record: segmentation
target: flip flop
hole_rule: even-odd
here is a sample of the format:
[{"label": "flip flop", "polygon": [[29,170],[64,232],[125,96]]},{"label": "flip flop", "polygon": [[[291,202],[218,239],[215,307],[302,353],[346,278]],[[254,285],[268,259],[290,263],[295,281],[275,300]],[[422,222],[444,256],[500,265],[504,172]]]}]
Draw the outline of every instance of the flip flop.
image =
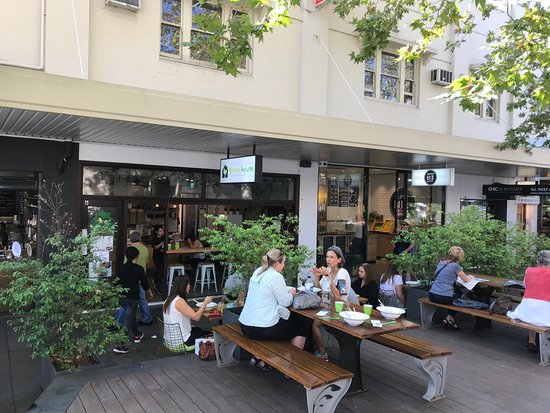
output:
[{"label": "flip flop", "polygon": [[[257,368],[261,371],[264,372],[269,372],[273,370],[273,367],[266,363],[262,361],[260,361],[254,366]],[[263,365],[260,364],[263,363]]]},{"label": "flip flop", "polygon": [[258,367],[258,364],[263,360],[257,359],[257,358],[253,356],[249,362],[250,365],[254,367]]},{"label": "flip flop", "polygon": [[450,330],[454,331],[458,331],[460,329],[456,322],[451,322],[446,319],[444,319],[442,323],[443,327]]}]

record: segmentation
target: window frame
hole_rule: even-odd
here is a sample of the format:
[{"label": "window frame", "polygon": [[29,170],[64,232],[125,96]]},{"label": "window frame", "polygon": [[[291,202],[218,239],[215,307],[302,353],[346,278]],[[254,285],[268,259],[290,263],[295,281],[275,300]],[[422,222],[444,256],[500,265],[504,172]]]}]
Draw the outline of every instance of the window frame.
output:
[{"label": "window frame", "polygon": [[[398,66],[397,76],[386,73],[382,73],[382,58],[383,54],[394,56],[398,56],[397,48],[377,49],[374,59],[374,67],[373,71],[367,64],[368,60],[364,62],[363,81],[363,97],[366,98],[376,99],[382,101],[392,102],[414,107],[418,107],[418,93],[420,68],[416,61],[412,61],[413,67],[413,79],[406,77],[406,68],[409,63],[404,60],[396,62]],[[382,97],[382,90],[381,83],[383,76],[397,78],[397,91],[396,93],[397,99],[393,100]],[[373,85],[372,89],[366,88],[366,72],[373,73]],[[406,91],[405,85],[407,81],[412,82],[412,93]],[[412,98],[411,103],[407,103],[408,96]]]},{"label": "window frame", "polygon": [[[169,22],[162,19],[162,6],[161,9],[160,24],[161,30],[160,32],[162,36],[162,26],[165,25],[173,27],[179,27],[179,32],[180,42],[179,53],[171,53],[160,51],[160,41],[162,37],[159,38],[159,53],[160,57],[182,62],[189,64],[197,65],[217,69],[215,65],[212,61],[197,59],[192,56],[190,48],[183,45],[183,43],[191,41],[192,33],[208,34],[208,32],[193,27],[193,8],[196,0],[181,0],[181,21],[180,25]],[[233,16],[234,12],[246,14],[251,13],[244,8],[229,1],[223,1],[219,4],[214,0],[208,0],[206,3],[214,7],[221,6],[221,20],[225,23]],[[249,74],[251,67],[251,59],[246,57],[246,62],[244,66],[239,68],[241,74]]]}]

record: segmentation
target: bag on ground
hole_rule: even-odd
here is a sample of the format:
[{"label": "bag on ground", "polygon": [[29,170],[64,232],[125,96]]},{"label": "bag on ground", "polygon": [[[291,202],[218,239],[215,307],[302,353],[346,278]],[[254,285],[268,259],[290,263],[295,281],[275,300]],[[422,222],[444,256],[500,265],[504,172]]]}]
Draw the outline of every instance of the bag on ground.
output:
[{"label": "bag on ground", "polygon": [[214,338],[213,335],[204,336],[200,339],[199,348],[199,358],[202,360],[214,360],[216,359]]}]

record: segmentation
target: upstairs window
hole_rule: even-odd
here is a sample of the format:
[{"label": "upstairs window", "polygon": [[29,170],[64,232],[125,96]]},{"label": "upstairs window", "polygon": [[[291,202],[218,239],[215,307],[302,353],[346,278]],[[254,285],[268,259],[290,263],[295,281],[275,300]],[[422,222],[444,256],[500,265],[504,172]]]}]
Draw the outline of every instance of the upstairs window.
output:
[{"label": "upstairs window", "polygon": [[398,54],[387,51],[378,51],[374,57],[365,61],[364,82],[364,96],[412,105],[416,105],[416,81],[417,77],[416,68],[416,62],[396,61]]},{"label": "upstairs window", "polygon": [[496,99],[492,99],[480,104],[479,104],[477,108],[474,113],[477,117],[488,120],[492,120],[497,121],[497,116],[498,104]]},{"label": "upstairs window", "polygon": [[[184,61],[197,62],[212,63],[213,59],[208,50],[197,50],[191,51],[188,47],[184,47],[182,43],[189,42],[197,38],[210,36],[211,33],[199,28],[196,19],[200,15],[218,15],[222,22],[227,23],[231,18],[235,18],[246,13],[242,10],[238,9],[235,4],[230,1],[222,2],[209,1],[201,4],[198,0],[162,0],[162,9],[160,37],[160,54],[167,57],[178,58]],[[246,70],[248,59],[244,58],[240,66],[241,69]]]}]

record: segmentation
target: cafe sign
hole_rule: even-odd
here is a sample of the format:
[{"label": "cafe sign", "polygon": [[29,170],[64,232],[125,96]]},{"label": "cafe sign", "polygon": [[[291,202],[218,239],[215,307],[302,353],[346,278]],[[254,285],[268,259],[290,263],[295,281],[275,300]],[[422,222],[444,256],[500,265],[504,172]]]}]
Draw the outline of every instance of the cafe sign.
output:
[{"label": "cafe sign", "polygon": [[506,195],[525,196],[550,196],[550,186],[534,185],[515,185],[495,184],[490,185],[483,185],[483,195],[490,196]]},{"label": "cafe sign", "polygon": [[455,172],[455,168],[444,168],[440,169],[430,169],[412,170],[412,186],[454,186]]},{"label": "cafe sign", "polygon": [[220,159],[220,184],[235,183],[252,183],[257,182],[261,179],[262,173],[262,156],[258,155],[251,156],[239,157]]}]

